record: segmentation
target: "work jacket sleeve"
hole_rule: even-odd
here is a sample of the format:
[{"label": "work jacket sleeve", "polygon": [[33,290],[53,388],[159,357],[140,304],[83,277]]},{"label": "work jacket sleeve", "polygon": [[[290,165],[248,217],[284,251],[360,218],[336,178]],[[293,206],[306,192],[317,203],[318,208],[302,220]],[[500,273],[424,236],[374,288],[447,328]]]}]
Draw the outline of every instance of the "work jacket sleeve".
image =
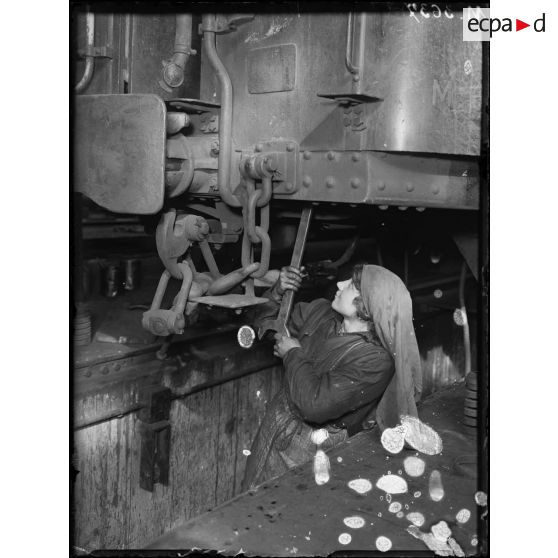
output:
[{"label": "work jacket sleeve", "polygon": [[367,344],[363,349],[355,350],[356,354],[341,360],[333,370],[324,372],[316,369],[312,361],[306,358],[302,349],[296,348],[289,351],[284,358],[286,384],[291,402],[304,421],[320,425],[332,421],[363,406],[381,398],[393,374],[394,366],[391,356],[382,348]]}]

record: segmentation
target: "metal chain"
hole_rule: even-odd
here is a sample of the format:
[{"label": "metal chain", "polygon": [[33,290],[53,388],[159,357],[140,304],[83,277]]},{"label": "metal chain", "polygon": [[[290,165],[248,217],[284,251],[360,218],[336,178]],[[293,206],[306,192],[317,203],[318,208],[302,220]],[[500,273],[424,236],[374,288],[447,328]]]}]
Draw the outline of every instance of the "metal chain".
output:
[{"label": "metal chain", "polygon": [[[244,232],[242,244],[242,266],[245,267],[253,262],[253,244],[261,244],[261,251],[260,266],[258,270],[250,275],[255,278],[260,278],[267,273],[269,266],[271,247],[271,241],[268,233],[269,227],[269,201],[271,197],[271,179],[264,179],[261,188],[256,189],[254,181],[250,179],[246,179],[246,194],[245,203],[243,203],[243,212]],[[260,225],[256,226],[256,207],[260,207]]]}]

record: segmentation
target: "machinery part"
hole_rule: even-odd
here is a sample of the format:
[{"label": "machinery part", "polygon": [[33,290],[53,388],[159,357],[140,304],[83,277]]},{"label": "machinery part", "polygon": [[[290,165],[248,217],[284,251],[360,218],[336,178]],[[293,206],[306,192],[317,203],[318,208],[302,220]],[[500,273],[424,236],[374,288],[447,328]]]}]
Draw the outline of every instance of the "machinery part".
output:
[{"label": "machinery part", "polygon": [[[287,324],[292,308],[294,296],[294,291],[288,290],[284,293],[278,315],[275,320],[268,320],[263,323],[258,332],[260,340],[268,330],[273,330],[279,333],[290,337],[290,332],[288,331]],[[301,217],[291,261],[291,266],[299,268],[302,262],[305,247],[313,210],[312,208],[305,208],[302,212]]]},{"label": "machinery part", "polygon": [[166,148],[165,187],[166,194],[170,197],[175,197],[185,192],[192,184],[194,176],[194,168],[195,164],[193,155],[190,147],[188,138],[180,134],[176,135],[167,139]]},{"label": "machinery part", "polygon": [[156,234],[156,243],[158,253],[163,263],[172,276],[177,279],[182,279],[182,275],[180,266],[177,261],[188,249],[193,241],[199,242],[205,240],[209,232],[209,227],[204,217],[187,214],[176,217],[176,209],[172,209],[163,215],[157,227]]},{"label": "machinery part", "polygon": [[269,302],[267,298],[258,297],[232,293],[218,296],[206,296],[193,298],[192,301],[212,306],[237,310],[248,307]]},{"label": "machinery part", "polygon": [[171,274],[166,268],[161,277],[150,309],[143,314],[142,324],[145,329],[158,336],[166,336],[175,333],[182,334],[184,330],[185,324],[184,311],[193,281],[193,274],[189,264],[185,262],[177,264],[182,276],[182,286],[175,300],[171,309],[165,310],[160,308]]},{"label": "machinery part", "polygon": [[190,119],[187,113],[183,112],[167,112],[166,124],[167,126],[167,135],[171,136],[179,132],[184,128],[190,125]]},{"label": "machinery part", "polygon": [[354,13],[348,13],[347,30],[347,38],[345,60],[345,64],[347,68],[352,75],[352,85],[353,93],[358,95],[362,94],[362,72],[364,68],[364,58],[366,31],[366,13],[362,12],[359,15],[359,35],[358,42],[357,65],[352,64],[352,49],[354,41],[354,32],[353,25]]},{"label": "machinery part", "polygon": [[213,277],[217,278],[221,275],[219,272],[218,267],[210,247],[207,240],[201,240],[199,244],[201,251],[210,273]]},{"label": "machinery part", "polygon": [[219,151],[218,182],[219,192],[223,201],[234,207],[241,207],[239,199],[232,193],[230,188],[232,137],[232,124],[233,94],[231,81],[225,66],[217,54],[215,37],[216,31],[216,15],[207,14],[202,16],[203,45],[209,61],[214,70],[219,81],[221,91],[221,114],[219,130]]},{"label": "machinery part", "polygon": [[165,142],[166,132],[165,128],[166,108],[161,98],[155,95],[126,94],[122,95],[78,95],[75,100],[75,135],[74,190],[83,194],[99,205],[115,213],[134,214],[154,214],[162,208],[164,196]]},{"label": "machinery part", "polygon": [[160,81],[161,87],[167,91],[171,88],[178,88],[184,81],[184,72],[186,64],[190,56],[196,54],[196,51],[191,49],[192,27],[192,14],[182,14],[176,16],[176,27],[174,47],[174,52],[171,59],[163,62],[162,81]]},{"label": "machinery part", "polygon": [[237,333],[237,337],[239,345],[243,348],[247,349],[251,348],[255,340],[256,336],[254,331],[251,327],[247,325],[243,325],[239,329]]},{"label": "machinery part", "polygon": [[93,54],[95,30],[95,17],[94,13],[87,13],[86,18],[87,53],[85,55],[85,69],[82,77],[75,87],[75,92],[79,94],[85,90],[90,83],[94,73],[95,55]]},{"label": "machinery part", "polygon": [[259,269],[260,264],[256,263],[251,263],[249,265],[234,271],[213,281],[207,290],[208,295],[216,295],[224,293],[230,290],[256,271]]}]

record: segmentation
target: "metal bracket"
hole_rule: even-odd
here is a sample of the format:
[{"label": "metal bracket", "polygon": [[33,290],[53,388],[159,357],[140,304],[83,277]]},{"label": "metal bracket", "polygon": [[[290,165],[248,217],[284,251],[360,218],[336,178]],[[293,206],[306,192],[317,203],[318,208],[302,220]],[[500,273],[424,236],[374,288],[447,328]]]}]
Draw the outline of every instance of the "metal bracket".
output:
[{"label": "metal bracket", "polygon": [[140,488],[153,492],[155,482],[168,486],[169,480],[170,446],[170,415],[171,393],[170,389],[162,386],[149,386],[142,394],[142,403],[145,405],[138,414],[141,424]]}]

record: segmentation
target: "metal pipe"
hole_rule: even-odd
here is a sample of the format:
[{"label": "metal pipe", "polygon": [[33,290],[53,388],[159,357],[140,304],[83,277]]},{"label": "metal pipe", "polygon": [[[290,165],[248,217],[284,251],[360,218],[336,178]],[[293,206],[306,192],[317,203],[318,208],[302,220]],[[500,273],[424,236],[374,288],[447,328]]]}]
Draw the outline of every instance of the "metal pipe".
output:
[{"label": "metal pipe", "polygon": [[240,208],[241,204],[237,197],[232,194],[230,187],[232,136],[232,124],[233,96],[232,83],[228,73],[217,53],[216,46],[216,26],[215,15],[207,14],[202,17],[203,44],[209,61],[219,80],[221,97],[221,114],[219,126],[219,140],[218,173],[218,186],[221,197],[228,205]]},{"label": "metal pipe", "polygon": [[195,53],[191,48],[192,26],[192,14],[182,14],[176,16],[176,25],[175,38],[172,58],[164,63],[163,76],[164,81],[169,87],[174,88],[179,87],[184,82],[186,64],[190,55]]},{"label": "metal pipe", "polygon": [[359,74],[359,68],[353,65],[351,61],[352,48],[353,38],[353,18],[354,14],[350,11],[348,15],[347,30],[347,39],[346,46],[345,63],[348,70],[351,74]]},{"label": "metal pipe", "polygon": [[95,17],[93,13],[87,13],[86,18],[86,37],[87,41],[85,59],[85,68],[84,73],[81,79],[75,87],[75,92],[80,93],[87,88],[91,81],[94,71],[94,57],[93,53],[95,28]]}]

